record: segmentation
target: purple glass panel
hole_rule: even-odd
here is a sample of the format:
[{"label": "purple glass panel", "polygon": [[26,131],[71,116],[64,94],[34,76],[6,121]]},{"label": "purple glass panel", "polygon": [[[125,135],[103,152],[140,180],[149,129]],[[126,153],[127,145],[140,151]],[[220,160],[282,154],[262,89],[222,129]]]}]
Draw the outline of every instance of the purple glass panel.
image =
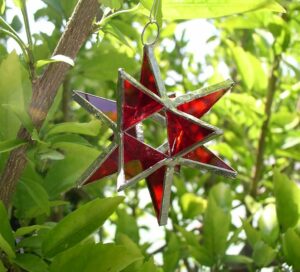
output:
[{"label": "purple glass panel", "polygon": [[117,111],[116,102],[114,101],[103,98],[86,93],[78,92],[76,93],[79,94],[79,95],[90,103],[95,107],[101,111],[106,115],[113,121],[116,121],[117,119]]}]

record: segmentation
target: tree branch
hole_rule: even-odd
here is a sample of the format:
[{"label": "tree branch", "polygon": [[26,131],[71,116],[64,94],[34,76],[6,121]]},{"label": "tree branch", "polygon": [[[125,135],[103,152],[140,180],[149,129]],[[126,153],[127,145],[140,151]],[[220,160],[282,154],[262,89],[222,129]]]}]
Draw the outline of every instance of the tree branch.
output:
[{"label": "tree branch", "polygon": [[271,112],[278,79],[278,70],[280,63],[281,59],[280,55],[276,55],[274,61],[271,71],[269,79],[267,96],[265,106],[265,119],[262,126],[259,140],[257,153],[256,160],[255,170],[254,175],[252,181],[251,194],[254,198],[257,193],[258,182],[260,181],[263,172],[264,160],[265,144],[268,132],[269,124],[271,117]]},{"label": "tree branch", "polygon": [[[53,55],[62,54],[74,59],[91,32],[93,21],[98,11],[99,4],[97,0],[79,0],[69,21],[66,28],[59,41]],[[62,83],[67,72],[71,68],[68,64],[62,62],[49,64],[41,77],[32,82],[33,92],[32,98],[29,110],[33,123],[38,130],[41,127],[53,102],[59,87]],[[7,208],[9,206],[13,192],[14,192],[18,181],[26,164],[26,154],[27,146],[23,146],[11,152],[1,177],[0,182],[0,198]],[[30,141],[31,137],[29,133],[23,128],[21,128],[18,133],[18,137],[25,140]]]}]

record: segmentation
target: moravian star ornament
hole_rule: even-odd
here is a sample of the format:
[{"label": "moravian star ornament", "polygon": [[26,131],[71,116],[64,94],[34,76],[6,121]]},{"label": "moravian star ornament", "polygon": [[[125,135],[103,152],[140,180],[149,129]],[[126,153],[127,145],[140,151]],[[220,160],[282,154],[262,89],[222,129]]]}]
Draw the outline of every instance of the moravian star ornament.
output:
[{"label": "moravian star ornament", "polygon": [[[79,91],[74,91],[73,97],[80,105],[100,119],[112,129],[113,133],[112,143],[90,166],[80,178],[77,185],[85,185],[113,174],[117,172],[117,191],[122,190],[134,184],[140,180],[145,179],[152,199],[159,225],[165,225],[167,221],[170,202],[171,188],[174,173],[179,171],[181,165],[195,168],[208,170],[229,177],[235,177],[237,172],[203,145],[222,133],[221,130],[200,120],[203,115],[227,92],[235,85],[231,79],[218,84],[176,97],[168,95],[161,77],[158,65],[155,59],[152,46],[145,45],[140,78],[139,82],[119,68],[117,94],[117,101],[110,100]],[[156,149],[143,141],[143,133],[141,123],[148,118],[152,118],[166,127],[167,133],[167,141]]]}]

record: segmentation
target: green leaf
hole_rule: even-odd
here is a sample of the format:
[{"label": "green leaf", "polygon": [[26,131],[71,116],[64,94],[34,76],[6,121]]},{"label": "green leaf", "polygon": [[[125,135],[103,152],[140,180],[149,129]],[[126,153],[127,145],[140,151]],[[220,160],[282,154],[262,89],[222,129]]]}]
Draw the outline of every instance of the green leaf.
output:
[{"label": "green leaf", "polygon": [[77,0],[70,0],[66,1],[59,1],[62,10],[65,15],[65,18],[69,18],[71,16],[74,9],[77,3]]},{"label": "green leaf", "polygon": [[99,3],[105,5],[103,6],[108,7],[114,9],[120,9],[123,3],[123,0],[98,0]]},{"label": "green leaf", "polygon": [[74,60],[67,56],[58,54],[51,57],[50,59],[38,60],[35,66],[39,68],[46,65],[50,63],[60,62],[64,62],[64,63],[68,64],[73,67],[75,65]]},{"label": "green leaf", "polygon": [[[152,15],[156,21],[157,21],[160,26],[162,26],[162,2],[165,2],[161,0],[158,0],[154,2],[150,0],[141,0],[142,5],[151,12],[153,4],[154,5],[156,5],[153,8],[153,13]],[[156,13],[156,17],[155,17],[155,13]],[[154,11],[157,10],[157,12]]]},{"label": "green leaf", "polygon": [[30,254],[18,254],[14,262],[16,264],[20,267],[29,272],[48,272],[48,266],[41,258],[36,255]]},{"label": "green leaf", "polygon": [[49,228],[49,226],[43,225],[32,225],[30,226],[22,227],[18,229],[16,230],[18,231],[16,231],[14,236],[16,237],[20,237],[26,235],[44,228],[47,229]]},{"label": "green leaf", "polygon": [[59,14],[62,16],[63,16],[62,1],[58,0],[43,0],[44,4],[45,3]]},{"label": "green leaf", "polygon": [[140,268],[140,272],[158,272],[158,269],[154,262],[153,257],[151,257],[147,262],[146,260]]},{"label": "green leaf", "polygon": [[251,214],[255,214],[261,207],[261,203],[257,202],[252,196],[248,195],[246,195],[244,200],[247,208],[250,212]]},{"label": "green leaf", "polygon": [[232,16],[225,18],[225,20],[221,22],[219,26],[222,28],[235,29],[253,29],[262,27],[262,23],[259,16],[255,16],[259,13],[258,12],[255,12],[247,14],[249,16]]},{"label": "green leaf", "polygon": [[0,272],[6,272],[7,270],[4,266],[1,260],[0,261]]},{"label": "green leaf", "polygon": [[5,240],[7,241],[11,248],[15,249],[15,241],[13,235],[12,229],[10,225],[9,219],[7,214],[6,209],[1,200],[0,202],[0,222],[1,220],[0,229],[0,233]]},{"label": "green leaf", "polygon": [[256,265],[260,266],[258,267],[263,267],[267,266],[275,259],[276,255],[276,251],[271,247],[266,244],[262,241],[258,241],[255,245],[254,248],[253,255],[252,257]]},{"label": "green leaf", "polygon": [[182,208],[183,215],[185,218],[189,218],[191,219],[202,214],[205,210],[207,205],[207,201],[201,197],[194,195],[196,194],[190,193],[186,193],[181,196],[180,201]]},{"label": "green leaf", "polygon": [[294,135],[290,137],[287,137],[285,140],[284,144],[282,145],[282,149],[287,149],[292,148],[298,146],[300,146],[300,133],[299,131],[298,135]]},{"label": "green leaf", "polygon": [[191,257],[192,256],[200,265],[209,266],[213,266],[214,262],[213,258],[210,255],[204,247],[198,244],[197,246],[193,245],[188,245],[188,251]]},{"label": "green leaf", "polygon": [[209,196],[209,200],[212,199],[214,199],[217,205],[225,212],[229,212],[231,211],[232,203],[232,193],[228,185],[227,185],[223,183],[220,183],[216,185],[210,190]]},{"label": "green leaf", "polygon": [[243,227],[246,233],[247,239],[253,249],[257,242],[261,240],[261,236],[260,232],[253,228],[247,220],[246,220],[244,221],[243,222]]},{"label": "green leaf", "polygon": [[16,7],[20,8],[24,7],[23,6],[22,0],[13,0],[13,4],[14,3]]},{"label": "green leaf", "polygon": [[51,146],[56,149],[60,150],[65,154],[65,159],[53,162],[45,178],[44,185],[51,199],[58,197],[60,193],[65,191],[71,188],[75,185],[79,178],[84,172],[87,168],[99,155],[99,151],[93,148],[83,145],[74,143],[62,142],[56,143]]},{"label": "green leaf", "polygon": [[283,13],[287,12],[286,11],[283,6],[282,6],[278,3],[275,1],[268,1],[267,5],[264,8],[264,10],[270,10],[276,12]]},{"label": "green leaf", "polygon": [[126,211],[119,209],[117,212],[118,217],[117,224],[117,235],[116,233],[117,237],[119,233],[121,233],[125,234],[129,237],[136,243],[138,244],[139,242],[139,230],[137,224],[136,218],[131,215],[129,215]]},{"label": "green leaf", "polygon": [[[1,104],[7,104],[14,108],[22,110],[22,112],[26,112],[31,96],[31,85],[27,74],[21,64],[18,56],[14,51],[5,58],[0,65],[0,98]],[[13,112],[1,106],[0,107],[0,140],[14,139],[20,126],[20,121]]]},{"label": "green leaf", "polygon": [[249,91],[253,89],[257,92],[261,92],[265,93],[267,87],[268,81],[268,73],[263,68],[261,60],[256,57],[256,56],[249,52],[244,50],[241,46],[235,46],[231,41],[227,40],[227,44],[231,50],[234,59],[238,70],[238,74],[241,76],[242,82]]},{"label": "green leaf", "polygon": [[49,130],[47,134],[48,136],[63,133],[72,133],[85,135],[92,136],[96,136],[98,135],[100,131],[101,123],[97,120],[92,120],[91,122],[85,123],[71,122],[61,123],[54,126]]},{"label": "green leaf", "polygon": [[3,153],[8,152],[17,148],[25,144],[27,142],[24,142],[20,140],[16,139],[14,139],[12,140],[0,141],[0,154]]},{"label": "green leaf", "polygon": [[5,252],[9,258],[14,259],[16,255],[15,254],[14,250],[13,249],[10,245],[4,238],[1,233],[0,236],[0,249],[4,251],[2,252]]},{"label": "green leaf", "polygon": [[276,211],[276,207],[274,204],[270,204],[265,207],[264,208],[258,222],[259,227],[261,235],[264,241],[270,245],[273,245],[276,241],[279,235],[279,226],[277,220]]},{"label": "green leaf", "polygon": [[11,24],[11,26],[16,32],[20,32],[22,28],[22,26],[23,26],[19,16],[17,15],[16,14],[13,18],[13,21],[12,19],[10,26]]},{"label": "green leaf", "polygon": [[233,57],[237,66],[238,72],[242,79],[242,81],[249,91],[250,90],[252,89],[255,81],[255,71],[252,66],[251,58],[251,54],[250,53],[245,51],[242,47],[236,46],[233,45],[229,43],[228,45],[229,45],[232,51]]},{"label": "green leaf", "polygon": [[50,272],[64,271],[81,272],[83,271],[88,272],[103,272],[112,271],[116,272],[122,270],[132,263],[139,260],[143,258],[135,253],[130,251],[127,247],[123,245],[101,244],[85,244],[83,245],[78,245],[58,255],[54,258],[52,263],[50,267]]},{"label": "green leaf", "polygon": [[18,183],[16,191],[14,198],[14,205],[16,208],[16,216],[23,219],[26,218],[33,218],[43,214],[49,215],[50,211],[50,204],[48,199],[48,195],[46,191],[43,187],[38,181],[27,178],[22,177]]},{"label": "green leaf", "polygon": [[36,231],[36,233],[35,233],[30,236],[30,235],[27,237],[23,237],[17,245],[19,249],[21,248],[25,249],[25,252],[36,252],[39,256],[42,255],[41,249],[43,240],[44,240],[51,228],[57,224],[53,222],[49,222],[48,224],[47,222],[47,228],[40,228],[42,229]]},{"label": "green leaf", "polygon": [[163,17],[169,20],[187,19],[202,18],[213,18],[231,15],[233,14],[242,13],[262,9],[266,9],[270,11],[281,12],[285,12],[284,8],[278,4],[274,1],[266,0],[260,0],[244,1],[242,2],[238,0],[197,0],[164,0],[162,6],[163,13]]},{"label": "green leaf", "polygon": [[283,251],[288,263],[293,266],[295,272],[300,270],[300,238],[298,234],[291,228],[287,230],[287,232],[282,236],[283,242]]},{"label": "green leaf", "polygon": [[184,228],[179,226],[175,226],[189,245],[192,245],[196,247],[198,246],[200,241],[198,240],[201,238],[192,232],[188,231]]},{"label": "green leaf", "polygon": [[181,244],[176,234],[171,232],[168,235],[167,247],[165,250],[163,255],[164,265],[163,267],[164,271],[175,271],[177,266],[180,259],[180,246]]},{"label": "green leaf", "polygon": [[138,244],[136,244],[126,235],[119,233],[118,235],[117,233],[116,242],[119,246],[120,245],[126,246],[127,250],[136,256],[140,256],[140,258],[136,261],[131,264],[125,268],[122,272],[140,272],[140,267],[142,266],[144,257]]},{"label": "green leaf", "polygon": [[296,225],[299,219],[300,205],[300,190],[295,182],[291,181],[286,175],[282,174],[275,168],[273,177],[274,187],[274,193],[276,200],[276,208],[278,220],[282,231],[285,232],[288,228],[293,227]]},{"label": "green leaf", "polygon": [[20,121],[23,127],[25,127],[30,134],[33,131],[34,127],[31,119],[29,115],[24,108],[21,108],[16,105],[4,104],[1,105],[1,106],[14,114]]},{"label": "green leaf", "polygon": [[225,255],[224,258],[224,262],[230,264],[252,264],[253,262],[254,261],[250,258],[246,256],[240,255]]},{"label": "green leaf", "polygon": [[4,0],[0,0],[0,15],[4,14],[4,13],[6,6],[6,1]]},{"label": "green leaf", "polygon": [[[109,80],[116,81],[116,72],[119,67],[126,67],[126,72],[131,74],[137,71],[137,67],[136,62],[132,57],[127,54],[120,51],[118,45],[118,48],[114,47],[112,42],[105,39],[89,54],[86,54],[85,58],[81,60],[81,65],[85,68],[81,72],[83,77],[95,80]],[[102,93],[98,93],[99,96]],[[104,91],[102,94],[105,95]]]},{"label": "green leaf", "polygon": [[143,259],[143,256],[139,247],[139,246],[130,239],[129,236],[119,233],[116,238],[116,242],[121,245],[127,246],[130,252],[134,253],[138,256],[139,254]]},{"label": "green leaf", "polygon": [[124,44],[130,48],[132,48],[129,42],[129,39],[118,29],[117,25],[114,25],[112,21],[111,23],[105,25],[101,30],[105,33],[107,33],[111,35],[121,42],[123,44]]},{"label": "green leaf", "polygon": [[55,201],[50,201],[50,206],[52,207],[61,206],[67,205],[71,204],[67,201],[59,200],[53,200]]},{"label": "green leaf", "polygon": [[254,91],[259,92],[266,93],[266,91],[268,83],[268,72],[264,70],[262,65],[262,61],[252,54],[248,53],[248,57],[251,64],[252,69],[255,71],[254,77],[253,88]]},{"label": "green leaf", "polygon": [[231,220],[230,209],[231,211],[232,194],[229,187],[225,184],[221,183],[212,188],[209,194],[208,203],[204,219],[204,246],[211,257],[217,262],[220,257],[221,259],[224,255],[227,247],[227,243],[226,243],[229,231]]},{"label": "green leaf", "polygon": [[82,206],[75,211],[69,214],[50,231],[45,239],[43,243],[43,252],[48,256],[53,256],[77,244],[98,229],[104,222],[116,209],[123,199],[123,197],[115,197],[111,198],[101,199],[96,199]]},{"label": "green leaf", "polygon": [[43,150],[37,154],[40,160],[63,160],[65,158],[64,154],[56,150],[46,149],[47,150]]}]

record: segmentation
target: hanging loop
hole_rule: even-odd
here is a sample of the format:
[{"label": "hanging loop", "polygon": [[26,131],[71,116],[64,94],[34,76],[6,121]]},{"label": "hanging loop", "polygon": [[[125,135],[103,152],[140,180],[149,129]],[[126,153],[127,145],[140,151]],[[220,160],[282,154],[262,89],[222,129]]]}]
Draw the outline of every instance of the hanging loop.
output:
[{"label": "hanging loop", "polygon": [[[152,19],[152,20],[149,21],[145,26],[142,32],[141,36],[141,40],[143,45],[152,45],[156,43],[159,37],[160,31],[159,25],[156,21]],[[154,25],[156,27],[157,31],[155,36],[152,40],[148,41],[145,41],[145,34],[146,30],[152,26]]]}]

